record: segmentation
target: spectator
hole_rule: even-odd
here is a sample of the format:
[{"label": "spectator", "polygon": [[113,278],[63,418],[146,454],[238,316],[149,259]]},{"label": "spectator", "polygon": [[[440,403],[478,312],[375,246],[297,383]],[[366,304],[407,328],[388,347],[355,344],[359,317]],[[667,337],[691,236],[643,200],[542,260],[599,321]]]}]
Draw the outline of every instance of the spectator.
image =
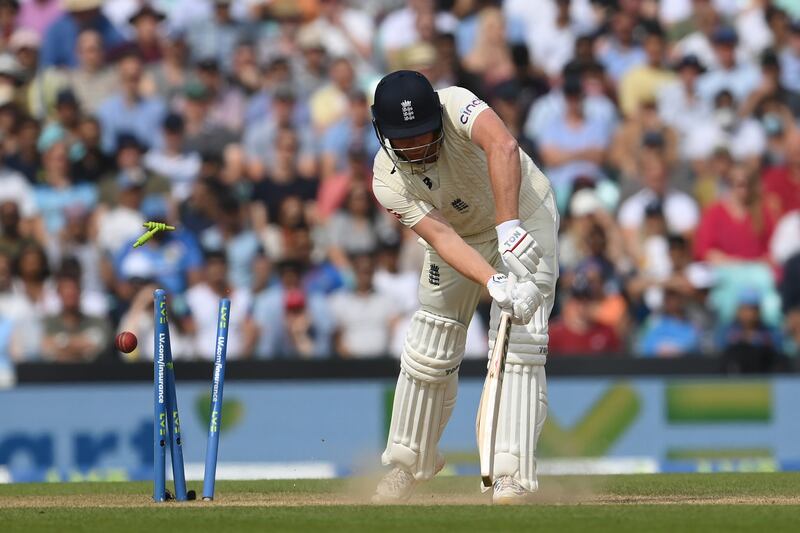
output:
[{"label": "spectator", "polygon": [[720,343],[726,363],[726,367],[729,371],[748,372],[763,372],[772,370],[776,363],[781,350],[782,342],[779,331],[764,324],[759,313],[761,297],[756,291],[744,289],[740,295],[736,315],[733,323],[722,330],[720,334]]},{"label": "spectator", "polygon": [[328,309],[324,295],[302,289],[302,279],[303,265],[295,261],[286,261],[277,265],[278,273],[278,283],[256,296],[253,308],[253,317],[259,329],[259,338],[256,354],[262,358],[276,358],[280,357],[304,359],[328,357],[331,353],[331,337],[333,329],[332,317]]},{"label": "spectator", "polygon": [[97,225],[98,229],[97,242],[101,250],[110,257],[116,256],[125,244],[137,238],[142,232],[142,226],[145,221],[140,211],[144,197],[145,178],[143,174],[121,172],[117,178],[117,196],[116,201],[110,209],[101,211],[98,218]]},{"label": "spectator", "polygon": [[287,86],[280,86],[275,89],[269,114],[266,119],[249,126],[244,133],[243,143],[248,162],[248,174],[254,179],[258,180],[272,171],[271,162],[275,161],[277,144],[276,139],[281,129],[292,129],[297,137],[298,143],[297,168],[300,174],[308,176],[315,174],[317,154],[314,136],[302,117],[303,113],[297,111],[296,96],[293,90]]},{"label": "spectator", "polygon": [[72,173],[79,182],[98,183],[101,179],[112,172],[114,165],[114,159],[104,153],[101,147],[101,129],[99,121],[95,118],[83,116],[78,126],[78,140],[82,148],[81,152],[76,155],[77,159],[72,164]]},{"label": "spectator", "polygon": [[239,201],[229,193],[218,199],[217,224],[205,230],[200,236],[201,244],[205,249],[217,251],[225,255],[226,269],[229,274],[228,282],[237,289],[244,289],[252,286],[252,263],[260,252],[260,242],[255,232],[247,226],[246,213]]},{"label": "spectator", "polygon": [[131,133],[146,147],[157,143],[154,134],[162,123],[165,113],[164,103],[161,99],[147,96],[142,93],[141,86],[143,71],[142,59],[135,53],[129,52],[119,59],[117,67],[119,75],[121,90],[102,102],[98,110],[98,117],[102,126],[102,147],[107,154],[116,150],[116,139],[120,133]]},{"label": "spectator", "polygon": [[336,322],[334,342],[336,352],[343,358],[364,358],[380,356],[388,353],[391,330],[402,310],[396,301],[389,295],[376,291],[373,282],[375,264],[373,256],[365,253],[351,258],[355,279],[355,285],[352,291],[344,289],[333,294],[329,299],[330,308]]},{"label": "spectator", "polygon": [[162,128],[163,146],[151,148],[145,155],[143,163],[147,170],[167,178],[171,185],[171,192],[176,201],[184,201],[189,197],[194,181],[200,172],[201,160],[200,154],[195,151],[187,151],[184,147],[185,124],[182,116],[171,112],[164,120]]},{"label": "spectator", "polygon": [[515,71],[510,52],[506,40],[504,19],[500,8],[487,7],[481,10],[478,16],[478,26],[475,43],[471,50],[463,57],[463,64],[466,71],[480,77],[484,87],[491,88],[502,82],[510,79]]},{"label": "spectator", "polygon": [[620,81],[618,94],[621,109],[623,114],[629,117],[636,113],[643,102],[654,100],[659,90],[674,79],[674,75],[666,66],[664,34],[659,27],[651,27],[646,34],[643,47],[646,55],[646,63],[630,69]]},{"label": "spectator", "polygon": [[778,220],[770,240],[770,257],[775,265],[782,265],[788,261],[791,257],[800,252],[800,210],[795,210],[787,213]]},{"label": "spectator", "polygon": [[678,290],[666,289],[664,293],[663,311],[650,317],[643,327],[637,350],[638,354],[644,357],[673,357],[692,354],[698,352],[700,345],[700,335],[698,330],[688,319],[685,311],[686,299]]},{"label": "spectator", "polygon": [[106,319],[87,316],[81,310],[81,285],[79,279],[70,276],[60,275],[57,282],[57,290],[61,305],[60,313],[45,316],[43,328],[44,332],[41,348],[43,358],[48,361],[62,363],[93,361],[106,351],[110,344],[110,327]]},{"label": "spectator", "polygon": [[654,101],[644,101],[637,112],[626,120],[616,131],[609,154],[609,162],[628,180],[634,179],[638,169],[638,159],[641,153],[648,148],[660,150],[666,162],[670,167],[677,163],[678,155],[678,135],[673,129],[662,121]]},{"label": "spectator", "polygon": [[34,194],[37,207],[41,212],[46,230],[52,235],[58,234],[65,222],[64,210],[73,207],[80,207],[91,210],[97,202],[98,197],[96,187],[86,183],[77,183],[73,177],[69,160],[67,140],[65,131],[59,126],[51,124],[41,135],[37,145],[42,156],[43,182],[35,187]]},{"label": "spectator", "polygon": [[318,17],[306,26],[307,30],[317,32],[328,55],[332,57],[347,57],[352,61],[359,63],[370,59],[372,52],[372,44],[374,29],[373,20],[361,10],[350,8],[341,0],[322,0]]},{"label": "spectator", "polygon": [[695,254],[698,259],[718,264],[734,261],[748,260],[753,261],[768,261],[768,244],[774,225],[771,215],[765,209],[755,177],[751,175],[742,167],[736,167],[731,174],[730,191],[725,197],[706,209],[698,226],[695,243]]},{"label": "spectator", "polygon": [[192,57],[195,62],[205,59],[212,58],[216,60],[222,65],[227,65],[236,44],[248,30],[244,25],[233,18],[231,11],[232,0],[213,0],[213,13],[211,17],[199,17],[189,24],[186,32],[190,49],[192,53]]},{"label": "spectator", "polygon": [[209,119],[209,110],[212,104],[213,95],[204,85],[198,82],[189,82],[184,88],[183,113],[185,124],[184,149],[197,152],[204,156],[212,154],[216,157],[221,157],[226,146],[236,141],[236,134]]},{"label": "spectator", "polygon": [[800,209],[800,135],[792,133],[787,140],[786,164],[763,170],[761,181],[763,185],[764,200],[772,217],[776,219],[793,210]]},{"label": "spectator", "polygon": [[132,14],[128,20],[134,31],[133,44],[138,53],[146,64],[157,62],[162,59],[162,53],[160,41],[161,36],[159,30],[159,24],[165,20],[166,16],[148,3],[142,3],[136,11]]},{"label": "spectator", "polygon": [[183,88],[188,81],[190,53],[186,40],[185,33],[179,29],[173,28],[164,35],[162,42],[162,60],[154,64],[149,65],[147,69],[149,76],[152,80],[153,86],[152,90],[156,94],[163,95],[166,101],[171,103],[180,95]]},{"label": "spectator", "polygon": [[[711,119],[712,115],[711,106],[697,94],[697,80],[706,70],[695,55],[686,55],[676,64],[677,79],[666,84],[657,92],[657,104],[660,117],[667,124],[676,130],[680,137],[684,140],[696,129]],[[685,140],[680,147],[680,154],[686,159],[692,152],[692,146]]]},{"label": "spectator", "polygon": [[346,169],[348,154],[358,152],[373,155],[381,148],[373,129],[366,94],[359,92],[354,92],[349,95],[349,106],[347,115],[326,129],[322,136],[321,145],[321,167],[320,172],[323,179],[327,178]]},{"label": "spectator", "polygon": [[323,131],[328,127],[343,117],[346,113],[349,105],[347,96],[355,89],[355,74],[351,64],[347,59],[339,58],[332,62],[329,72],[330,82],[316,90],[310,97],[309,104],[310,108],[312,125],[317,132]]},{"label": "spectator", "polygon": [[20,212],[18,204],[12,201],[6,200],[0,203],[0,255],[9,258],[13,261],[17,259],[24,248],[36,242],[24,234]]},{"label": "spectator", "polygon": [[593,315],[591,293],[585,280],[578,280],[573,284],[570,294],[563,303],[559,317],[551,323],[549,330],[549,353],[557,356],[566,355],[580,355],[613,354],[621,349],[621,343],[613,328],[597,322]]},{"label": "spectator", "polygon": [[209,106],[207,110],[208,121],[212,124],[237,134],[241,132],[244,124],[245,106],[245,98],[240,88],[227,83],[220,70],[220,64],[214,59],[203,59],[196,64],[196,77],[209,93]]},{"label": "spectator", "polygon": [[567,78],[563,88],[566,101],[566,112],[563,118],[555,119],[549,126],[540,140],[540,151],[542,159],[547,168],[547,173],[558,196],[571,189],[574,180],[581,175],[596,181],[604,178],[601,167],[605,159],[605,152],[610,140],[607,136],[607,132],[600,122],[585,114],[583,110],[584,98],[580,80],[575,78]]},{"label": "spectator", "polygon": [[14,151],[5,157],[5,164],[8,168],[21,174],[26,178],[28,182],[33,183],[37,181],[37,176],[41,165],[41,161],[37,147],[37,143],[40,133],[39,121],[31,117],[22,117],[18,125],[17,134],[17,142]]},{"label": "spectator", "polygon": [[118,75],[110,68],[106,68],[102,38],[101,34],[94,29],[88,28],[81,31],[77,38],[76,48],[77,64],[75,68],[59,71],[65,79],[65,83],[71,88],[85,110],[91,113],[97,112],[100,104],[110,97],[120,86]]},{"label": "spectator", "polygon": [[605,68],[608,74],[614,82],[618,82],[633,68],[644,64],[646,60],[646,55],[643,49],[634,39],[634,31],[636,20],[628,13],[622,10],[618,10],[612,15],[610,31],[598,44],[598,58]]},{"label": "spectator", "polygon": [[621,204],[618,214],[618,218],[628,254],[636,259],[642,257],[641,242],[641,235],[647,207],[655,201],[660,201],[668,233],[691,237],[699,221],[698,207],[692,197],[670,186],[668,168],[662,157],[656,152],[640,160],[640,170],[643,188],[628,198]]},{"label": "spectator", "polygon": [[228,327],[237,333],[228,337],[227,356],[232,359],[248,358],[252,355],[256,340],[256,327],[251,318],[251,295],[248,287],[236,287],[229,284],[228,261],[223,251],[214,251],[205,253],[205,262],[203,280],[189,289],[186,294],[186,302],[197,328],[197,356],[210,361],[214,359],[217,346],[216,330],[218,315],[218,303],[221,298],[231,299],[230,322]]},{"label": "spectator", "polygon": [[784,47],[776,48],[779,52],[779,59],[781,78],[780,77],[781,86],[792,93],[792,109],[794,113],[800,112],[800,22],[794,22],[791,26],[791,31],[788,40],[788,44]]},{"label": "spectator", "polygon": [[736,46],[738,39],[735,29],[728,27],[719,27],[714,33],[712,38],[718,66],[700,77],[698,81],[698,94],[708,102],[712,102],[721,91],[729,91],[737,101],[741,102],[745,101],[752,91],[756,89],[761,79],[758,69],[751,63],[737,61],[736,54]]},{"label": "spectator", "polygon": [[[419,41],[419,35],[416,22],[418,18],[434,11],[433,0],[410,0],[407,5],[388,14],[382,21],[378,31],[380,41],[386,55],[387,63],[392,63],[392,55],[397,51],[408,47]],[[445,12],[435,14],[435,28],[440,32],[451,32],[455,29],[456,21],[452,15]]]},{"label": "spectator", "polygon": [[74,67],[77,63],[77,58],[75,52],[75,45],[81,29],[94,28],[101,35],[104,48],[109,49],[122,43],[123,38],[101,11],[102,2],[98,0],[66,0],[63,5],[66,12],[56,19],[46,30],[43,41],[41,61],[44,66]]}]

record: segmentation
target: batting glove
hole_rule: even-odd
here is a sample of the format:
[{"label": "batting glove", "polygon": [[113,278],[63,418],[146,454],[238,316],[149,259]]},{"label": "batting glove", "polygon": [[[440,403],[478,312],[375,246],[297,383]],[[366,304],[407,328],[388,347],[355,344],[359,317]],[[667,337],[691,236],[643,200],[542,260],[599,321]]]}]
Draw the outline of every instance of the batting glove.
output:
[{"label": "batting glove", "polygon": [[536,310],[542,305],[544,298],[536,285],[531,281],[515,281],[513,274],[510,278],[502,274],[495,274],[487,281],[487,288],[491,296],[501,309],[511,313],[514,320],[520,323],[528,323],[532,318]]},{"label": "batting glove", "polygon": [[520,224],[520,220],[509,220],[496,227],[498,235],[498,249],[503,262],[509,272],[516,274],[520,279],[531,278],[537,271],[538,264],[543,254],[542,249],[536,241]]}]

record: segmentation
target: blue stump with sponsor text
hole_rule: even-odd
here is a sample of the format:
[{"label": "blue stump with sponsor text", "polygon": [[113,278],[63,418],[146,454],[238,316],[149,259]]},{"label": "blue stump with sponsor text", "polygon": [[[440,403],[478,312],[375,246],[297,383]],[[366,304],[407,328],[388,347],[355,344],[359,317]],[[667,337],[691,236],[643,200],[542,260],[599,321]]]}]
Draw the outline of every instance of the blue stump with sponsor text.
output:
[{"label": "blue stump with sponsor text", "polygon": [[205,463],[203,493],[203,500],[212,500],[214,496],[217,460],[220,435],[223,398],[223,392],[230,313],[231,301],[226,298],[220,301],[218,313],[215,357],[211,391],[211,403],[209,427]]}]

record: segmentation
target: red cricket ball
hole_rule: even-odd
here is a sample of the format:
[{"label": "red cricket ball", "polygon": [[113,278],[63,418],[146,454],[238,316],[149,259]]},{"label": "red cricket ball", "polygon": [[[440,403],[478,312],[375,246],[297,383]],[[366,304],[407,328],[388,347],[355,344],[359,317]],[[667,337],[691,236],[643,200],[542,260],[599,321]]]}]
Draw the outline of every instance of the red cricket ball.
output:
[{"label": "red cricket ball", "polygon": [[126,354],[132,352],[136,348],[138,344],[137,337],[131,332],[127,331],[123,331],[117,335],[115,341],[115,345],[116,349]]}]

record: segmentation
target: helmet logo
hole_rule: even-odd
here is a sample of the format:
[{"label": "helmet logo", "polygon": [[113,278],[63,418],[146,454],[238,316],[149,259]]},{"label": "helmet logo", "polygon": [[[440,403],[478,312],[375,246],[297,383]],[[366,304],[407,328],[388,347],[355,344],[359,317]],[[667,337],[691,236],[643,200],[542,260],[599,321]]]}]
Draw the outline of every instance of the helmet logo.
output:
[{"label": "helmet logo", "polygon": [[414,111],[410,100],[405,100],[401,102],[402,113],[404,121],[414,120],[415,116],[414,115]]}]

